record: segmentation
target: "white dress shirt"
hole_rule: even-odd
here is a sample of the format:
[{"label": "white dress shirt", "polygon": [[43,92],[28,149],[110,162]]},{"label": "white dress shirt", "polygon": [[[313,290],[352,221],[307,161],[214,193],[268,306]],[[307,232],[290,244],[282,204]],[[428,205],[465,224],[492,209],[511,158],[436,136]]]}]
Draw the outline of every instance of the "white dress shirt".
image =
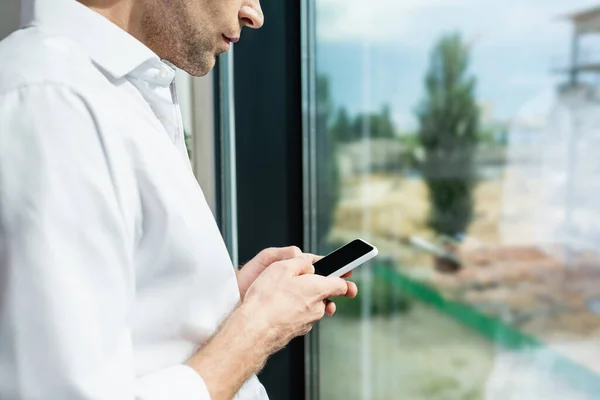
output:
[{"label": "white dress shirt", "polygon": [[[233,267],[215,221],[191,170],[184,143],[182,123],[174,87],[175,72],[144,45],[100,15],[73,0],[42,0],[24,4],[24,27],[0,43],[0,399],[203,400],[211,398],[201,377],[184,363],[212,334],[240,300]],[[254,375],[237,394],[236,399],[267,399],[264,389]]]}]

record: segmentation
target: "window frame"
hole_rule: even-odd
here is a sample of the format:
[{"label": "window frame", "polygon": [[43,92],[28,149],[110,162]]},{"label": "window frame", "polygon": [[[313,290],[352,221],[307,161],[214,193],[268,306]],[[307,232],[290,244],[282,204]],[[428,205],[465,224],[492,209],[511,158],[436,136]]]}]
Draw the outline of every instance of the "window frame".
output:
[{"label": "window frame", "polygon": [[[234,72],[235,80],[235,98],[237,185],[238,240],[240,263],[249,260],[261,250],[268,247],[296,245],[304,249],[304,216],[305,212],[303,170],[303,142],[301,22],[301,0],[264,2],[262,6],[267,21],[263,29],[244,31],[243,40],[235,46]],[[306,340],[302,337],[295,339],[285,348],[272,356],[259,376],[271,399],[303,400],[307,398],[306,381]]]}]

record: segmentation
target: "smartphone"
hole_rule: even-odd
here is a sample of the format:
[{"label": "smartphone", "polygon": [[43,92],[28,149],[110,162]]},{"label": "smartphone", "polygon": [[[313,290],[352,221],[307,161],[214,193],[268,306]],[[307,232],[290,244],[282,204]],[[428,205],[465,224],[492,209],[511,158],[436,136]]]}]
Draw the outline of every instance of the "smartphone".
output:
[{"label": "smartphone", "polygon": [[356,239],[351,242],[341,247],[318,261],[314,265],[316,274],[324,276],[340,277],[354,269],[369,260],[377,256],[378,252],[376,247],[361,239]]}]

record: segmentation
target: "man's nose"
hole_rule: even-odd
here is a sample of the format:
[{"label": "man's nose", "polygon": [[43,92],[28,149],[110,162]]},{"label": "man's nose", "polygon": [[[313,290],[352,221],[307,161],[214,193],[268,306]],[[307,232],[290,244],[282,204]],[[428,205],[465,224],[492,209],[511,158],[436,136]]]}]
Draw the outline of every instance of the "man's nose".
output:
[{"label": "man's nose", "polygon": [[264,23],[264,16],[260,4],[259,0],[251,0],[248,4],[243,6],[240,10],[239,14],[239,18],[243,25],[254,29],[258,29],[262,27]]}]

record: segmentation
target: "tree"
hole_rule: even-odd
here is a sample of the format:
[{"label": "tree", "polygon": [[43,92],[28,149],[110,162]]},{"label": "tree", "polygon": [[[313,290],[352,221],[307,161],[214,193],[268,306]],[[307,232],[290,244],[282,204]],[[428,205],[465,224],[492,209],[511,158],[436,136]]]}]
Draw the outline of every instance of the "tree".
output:
[{"label": "tree", "polygon": [[462,40],[460,34],[452,34],[441,38],[435,46],[431,55],[430,66],[425,79],[426,96],[416,112],[419,122],[419,138],[425,154],[422,172],[428,188],[431,207],[429,222],[430,227],[438,233],[453,236],[465,231],[472,218],[473,210],[473,189],[476,182],[473,159],[478,140],[479,111],[475,99],[476,79],[468,73],[469,57],[469,49]]},{"label": "tree", "polygon": [[366,120],[368,128],[368,136],[371,138],[393,138],[396,136],[395,131],[395,127],[391,118],[391,113],[389,105],[384,105],[380,113],[359,114],[353,119],[350,118],[345,108],[342,108],[338,111],[335,122],[333,123],[332,130],[335,140],[339,142],[345,142],[363,139],[364,122]]},{"label": "tree", "polygon": [[331,131],[333,139],[337,142],[346,141],[353,135],[353,129],[351,120],[346,109],[343,106],[338,112],[335,121],[332,126]]},{"label": "tree", "polygon": [[389,105],[385,104],[382,109],[380,114],[372,114],[370,117],[371,137],[376,138],[385,138],[390,139],[396,137],[395,131],[395,127],[391,118],[391,113]]}]

